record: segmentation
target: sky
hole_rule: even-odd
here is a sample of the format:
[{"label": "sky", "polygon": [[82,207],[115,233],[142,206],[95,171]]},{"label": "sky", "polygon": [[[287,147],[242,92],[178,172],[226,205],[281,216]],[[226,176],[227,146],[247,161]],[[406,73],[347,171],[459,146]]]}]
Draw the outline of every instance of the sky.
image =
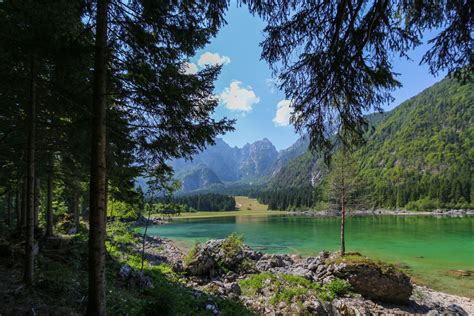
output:
[{"label": "sky", "polygon": [[[220,98],[220,103],[214,115],[215,119],[224,117],[236,119],[235,130],[221,136],[229,145],[241,147],[247,143],[251,143],[264,138],[268,138],[278,150],[285,149],[295,142],[299,136],[288,122],[290,112],[289,103],[285,98],[283,92],[277,90],[272,83],[272,73],[266,62],[260,59],[261,51],[259,44],[264,38],[263,30],[265,26],[264,21],[250,14],[245,6],[239,7],[234,3],[230,7],[226,15],[227,23],[211,41],[191,59],[187,65],[187,71],[193,73],[209,64],[223,63],[223,69],[215,85],[215,94]],[[444,77],[444,72],[435,77],[430,74],[426,65],[420,66],[419,62],[422,56],[427,49],[427,45],[422,45],[408,54],[412,60],[396,58],[393,61],[394,71],[400,74],[397,79],[402,83],[403,87],[393,92],[394,102],[383,107],[385,111],[391,110],[397,105],[422,91]],[[424,40],[430,39],[433,34],[425,34]]]}]

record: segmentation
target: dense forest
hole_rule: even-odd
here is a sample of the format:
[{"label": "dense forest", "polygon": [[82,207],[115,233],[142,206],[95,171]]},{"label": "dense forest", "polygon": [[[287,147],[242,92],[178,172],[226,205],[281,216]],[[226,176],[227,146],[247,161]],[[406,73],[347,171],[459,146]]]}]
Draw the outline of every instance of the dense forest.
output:
[{"label": "dense forest", "polygon": [[185,210],[190,211],[231,211],[235,210],[236,206],[236,202],[234,197],[221,194],[209,193],[208,194],[190,195],[177,197],[173,198],[173,202],[177,204],[185,205],[186,206]]}]

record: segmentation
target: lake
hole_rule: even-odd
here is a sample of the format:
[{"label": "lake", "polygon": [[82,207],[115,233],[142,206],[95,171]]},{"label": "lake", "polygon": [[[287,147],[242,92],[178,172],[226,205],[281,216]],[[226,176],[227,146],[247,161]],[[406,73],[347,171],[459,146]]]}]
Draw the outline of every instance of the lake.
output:
[{"label": "lake", "polygon": [[[469,276],[459,276],[458,270],[470,271],[474,270],[474,217],[455,218],[424,216],[365,216],[365,217],[349,217],[346,222],[346,252],[356,251],[368,256],[401,266],[418,282],[448,293],[474,297],[474,272]],[[150,235],[157,235],[180,241],[190,247],[196,242],[226,237],[234,231],[244,235],[245,243],[262,252],[275,253],[292,253],[307,256],[314,256],[322,250],[335,250],[339,249],[340,219],[332,217],[259,216],[235,216],[231,217],[186,219],[174,219],[170,224],[149,227],[148,231]]]}]

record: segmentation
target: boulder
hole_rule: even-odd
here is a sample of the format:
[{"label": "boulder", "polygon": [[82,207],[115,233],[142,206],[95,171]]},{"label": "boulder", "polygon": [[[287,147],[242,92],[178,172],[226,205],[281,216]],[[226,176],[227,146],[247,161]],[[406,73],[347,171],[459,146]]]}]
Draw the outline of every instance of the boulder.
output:
[{"label": "boulder", "polygon": [[254,251],[247,246],[242,244],[226,245],[226,240],[211,240],[201,245],[197,246],[196,250],[193,256],[184,269],[189,275],[211,279],[226,272],[254,272],[253,264],[248,264],[261,257],[260,253]]},{"label": "boulder", "polygon": [[234,283],[230,283],[224,284],[226,294],[230,296],[237,296],[241,295],[241,289],[238,283],[236,282],[232,282]]},{"label": "boulder", "polygon": [[367,298],[389,303],[405,304],[408,303],[413,289],[410,279],[406,274],[389,265],[385,265],[373,262],[367,259],[360,257],[364,259],[344,262],[332,265],[334,276],[347,280],[351,285],[355,291]]}]

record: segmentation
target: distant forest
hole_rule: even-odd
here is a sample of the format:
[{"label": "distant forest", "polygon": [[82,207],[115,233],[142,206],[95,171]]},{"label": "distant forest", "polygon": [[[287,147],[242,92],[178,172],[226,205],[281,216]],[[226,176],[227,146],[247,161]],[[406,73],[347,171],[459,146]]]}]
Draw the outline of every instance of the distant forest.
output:
[{"label": "distant forest", "polygon": [[209,193],[205,194],[194,195],[175,197],[173,200],[175,203],[187,206],[184,211],[223,211],[231,211],[235,210],[236,204],[235,197],[221,194]]}]

